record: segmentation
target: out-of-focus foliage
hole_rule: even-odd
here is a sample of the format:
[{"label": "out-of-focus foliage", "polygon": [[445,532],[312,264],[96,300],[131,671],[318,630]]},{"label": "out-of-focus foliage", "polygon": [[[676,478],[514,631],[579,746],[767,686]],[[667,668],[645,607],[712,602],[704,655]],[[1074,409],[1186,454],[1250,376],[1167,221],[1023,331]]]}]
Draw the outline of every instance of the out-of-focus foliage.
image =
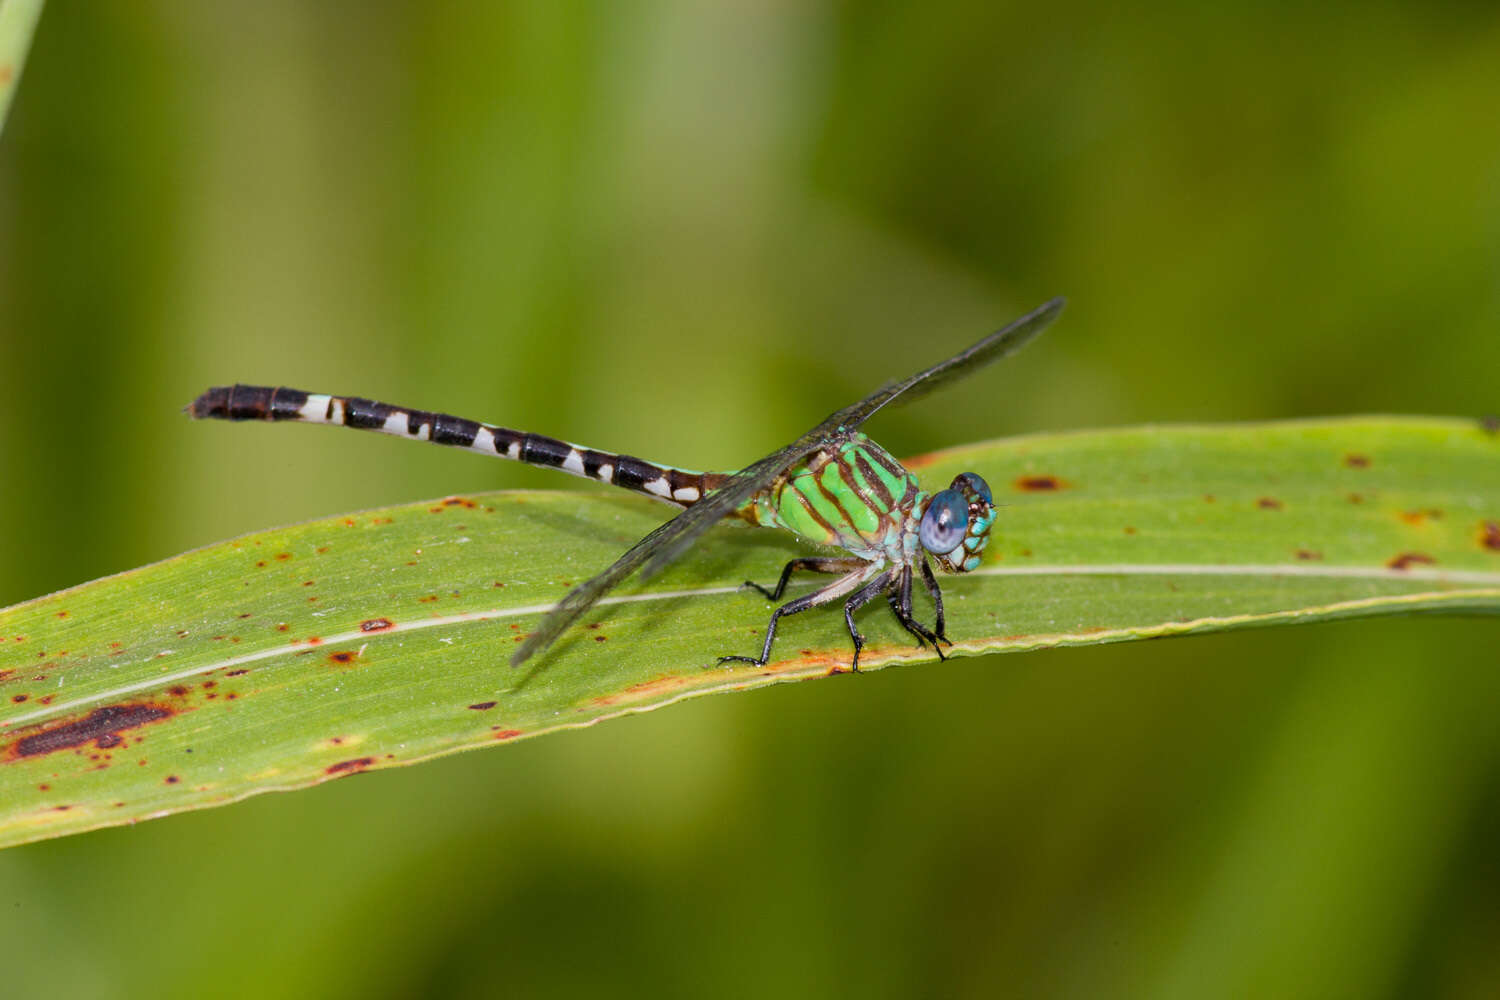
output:
[{"label": "out-of-focus foliage", "polygon": [[[1378,411],[1477,415],[1500,410],[1500,14],[1484,4],[1049,6],[969,3],[204,3],[54,4],[42,18],[0,150],[0,606],[269,524],[486,487],[559,485],[545,473],[351,434],[211,434],[175,411],[211,382],[284,382],[441,408],[696,467],[733,467],[770,449],[869,387],[1060,292],[1072,302],[1056,330],[1001,372],[875,422],[871,432],[901,455],[1024,430]],[[576,735],[0,854],[8,992],[198,995],[204,978],[255,995],[568,994],[700,995],[717,983],[760,994],[1139,996],[1492,996],[1498,988],[1496,622],[1408,619],[1003,657],[698,702]]]}]

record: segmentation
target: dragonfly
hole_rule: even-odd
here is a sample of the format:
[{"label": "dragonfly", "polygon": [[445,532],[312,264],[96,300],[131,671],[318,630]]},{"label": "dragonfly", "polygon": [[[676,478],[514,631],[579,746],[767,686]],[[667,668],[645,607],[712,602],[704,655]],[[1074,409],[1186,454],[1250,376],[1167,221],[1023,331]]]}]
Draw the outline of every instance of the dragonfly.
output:
[{"label": "dragonfly", "polygon": [[[745,581],[772,602],[780,601],[793,575],[803,570],[837,577],[829,584],[774,608],[758,656],[726,655],[719,663],[768,664],[780,620],[788,616],[842,600],[845,622],[855,648],[851,669],[857,672],[865,640],[853,617],[863,606],[884,595],[899,624],[922,646],[930,643],[941,659],[947,638],[942,592],[931,566],[958,575],[978,568],[996,515],[992,490],[976,472],[961,473],[945,488],[929,494],[900,462],[859,430],[870,417],[892,403],[908,403],[968,375],[1024,346],[1055,319],[1066,303],[1057,297],[938,364],[886,385],[860,401],[835,411],[794,441],[735,473],[692,471],[442,413],[402,407],[369,399],[242,384],[209,388],[185,409],[199,419],[283,421],[338,425],[442,444],[568,473],[648,496],[684,509],[629,549],[606,569],[570,590],[544,617],[511,657],[514,667],[546,649],[601,598],[636,571],[647,578],[676,559],[721,519],[736,518],[758,526],[784,528],[815,546],[842,550],[848,555],[795,558],[786,564],[774,588]],[[935,606],[931,628],[914,616],[912,593],[918,575]]]}]

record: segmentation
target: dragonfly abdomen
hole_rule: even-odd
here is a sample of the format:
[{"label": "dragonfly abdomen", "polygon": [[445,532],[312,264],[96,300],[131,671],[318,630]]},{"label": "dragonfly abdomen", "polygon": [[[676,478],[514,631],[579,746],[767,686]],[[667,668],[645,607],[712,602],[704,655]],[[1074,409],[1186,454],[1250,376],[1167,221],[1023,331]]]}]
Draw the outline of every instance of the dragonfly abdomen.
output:
[{"label": "dragonfly abdomen", "polygon": [[191,417],[208,419],[286,421],[336,425],[380,432],[413,440],[429,441],[563,472],[620,487],[686,508],[724,481],[724,474],[697,472],[649,462],[627,455],[598,451],[539,434],[523,432],[442,413],[413,409],[368,399],[306,392],[286,387],[238,386],[210,388],[186,408]]}]

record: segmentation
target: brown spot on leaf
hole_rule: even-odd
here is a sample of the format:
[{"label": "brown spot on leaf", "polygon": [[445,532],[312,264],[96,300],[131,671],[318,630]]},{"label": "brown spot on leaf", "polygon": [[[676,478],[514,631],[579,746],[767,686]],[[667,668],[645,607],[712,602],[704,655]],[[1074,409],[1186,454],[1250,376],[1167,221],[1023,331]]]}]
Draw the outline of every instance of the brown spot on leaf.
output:
[{"label": "brown spot on leaf", "polygon": [[1204,494],[1202,500],[1207,503],[1212,503],[1216,502],[1216,497],[1211,494]]},{"label": "brown spot on leaf", "polygon": [[23,693],[21,694],[12,695],[11,701],[18,704],[23,703],[29,699],[29,695]]},{"label": "brown spot on leaf", "polygon": [[494,701],[488,701],[469,705],[468,708],[472,710],[483,711],[493,709],[498,703]]},{"label": "brown spot on leaf", "polygon": [[1363,495],[1358,493],[1350,493],[1347,497],[1348,502],[1356,505],[1361,504],[1365,501]]},{"label": "brown spot on leaf", "polygon": [[366,756],[338,762],[325,768],[325,773],[330,775],[356,772],[361,771],[375,763],[375,758]]},{"label": "brown spot on leaf", "polygon": [[292,559],[293,555],[288,552],[278,552],[274,558],[279,561],[286,561]]},{"label": "brown spot on leaf", "polygon": [[1399,512],[1398,516],[1405,523],[1412,526],[1419,526],[1430,520],[1440,519],[1443,511],[1433,508]]},{"label": "brown spot on leaf", "polygon": [[361,632],[377,632],[386,630],[394,627],[394,623],[385,618],[377,618],[363,621],[359,624]]},{"label": "brown spot on leaf", "polygon": [[1487,434],[1492,435],[1500,434],[1500,416],[1493,414],[1486,414],[1480,418],[1479,423],[1480,429]]},{"label": "brown spot on leaf", "polygon": [[240,668],[232,670],[226,672],[226,677],[232,677],[244,675],[249,672],[248,668]]},{"label": "brown spot on leaf", "polygon": [[1344,456],[1344,463],[1347,467],[1354,468],[1368,468],[1371,463],[1369,456],[1359,453],[1349,453]]},{"label": "brown spot on leaf", "polygon": [[152,703],[127,703],[101,707],[78,719],[41,728],[16,740],[6,750],[5,756],[11,760],[40,756],[67,749],[73,749],[104,738],[113,737],[118,740],[117,734],[123,731],[166,719],[176,714],[173,709]]},{"label": "brown spot on leaf", "polygon": [[352,662],[356,659],[357,655],[356,651],[343,650],[345,651],[337,651],[329,654],[328,659],[332,663],[340,665],[345,665]]},{"label": "brown spot on leaf", "polygon": [[169,775],[164,779],[164,783],[169,784],[176,784],[180,782],[180,777],[176,775]]},{"label": "brown spot on leaf", "polygon": [[515,729],[504,729],[496,732],[494,738],[498,740],[508,740],[522,735],[522,731]]},{"label": "brown spot on leaf", "polygon": [[1262,497],[1257,500],[1256,504],[1258,508],[1266,510],[1279,510],[1283,509],[1283,504],[1279,499],[1272,497]]},{"label": "brown spot on leaf", "polygon": [[1059,477],[1048,475],[1029,475],[1016,478],[1013,485],[1018,491],[1027,492],[1038,492],[1055,491],[1067,488],[1067,484]]},{"label": "brown spot on leaf", "polygon": [[1137,529],[1132,526],[1125,526],[1123,530],[1125,535],[1134,535],[1137,533]]},{"label": "brown spot on leaf", "polygon": [[1392,559],[1387,564],[1388,568],[1399,570],[1405,570],[1416,564],[1435,564],[1436,560],[1432,556],[1417,552],[1408,552],[1400,554]]},{"label": "brown spot on leaf", "polygon": [[1303,561],[1313,561],[1322,560],[1323,556],[1321,552],[1305,549],[1298,549],[1295,554],[1296,559]]},{"label": "brown spot on leaf", "polygon": [[1482,523],[1479,534],[1479,542],[1482,547],[1491,551],[1500,552],[1500,521],[1489,520]]}]

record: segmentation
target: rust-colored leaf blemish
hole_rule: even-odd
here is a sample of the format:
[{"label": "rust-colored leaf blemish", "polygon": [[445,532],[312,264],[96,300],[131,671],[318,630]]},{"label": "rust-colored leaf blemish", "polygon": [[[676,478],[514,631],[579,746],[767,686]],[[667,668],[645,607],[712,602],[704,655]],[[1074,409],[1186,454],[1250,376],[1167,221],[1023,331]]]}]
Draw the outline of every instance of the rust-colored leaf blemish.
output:
[{"label": "rust-colored leaf blemish", "polygon": [[11,702],[18,704],[26,702],[29,698],[29,694],[22,693],[11,696]]},{"label": "rust-colored leaf blemish", "polygon": [[599,635],[594,637],[595,642],[606,642],[608,637],[603,635]]},{"label": "rust-colored leaf blemish", "polygon": [[1482,547],[1491,551],[1500,552],[1500,521],[1488,520],[1481,524],[1479,534],[1479,542]]},{"label": "rust-colored leaf blemish", "polygon": [[1433,508],[1401,511],[1398,516],[1405,523],[1412,526],[1419,526],[1430,520],[1442,519],[1443,511]]},{"label": "rust-colored leaf blemish", "polygon": [[475,703],[468,706],[470,710],[484,711],[492,709],[498,704],[494,701],[488,701],[486,702]]},{"label": "rust-colored leaf blemish", "polygon": [[276,630],[279,632],[287,632],[289,629],[289,625],[285,623],[281,623],[276,626]]},{"label": "rust-colored leaf blemish", "polygon": [[1487,434],[1492,435],[1500,434],[1500,415],[1490,414],[1486,414],[1480,418],[1479,423],[1480,429]]},{"label": "rust-colored leaf blemish", "polygon": [[288,552],[278,552],[274,558],[279,561],[286,561],[292,559],[293,555]]},{"label": "rust-colored leaf blemish", "polygon": [[456,496],[451,496],[446,498],[442,501],[444,506],[462,506],[469,509],[473,509],[477,506],[476,502],[467,498]]},{"label": "rust-colored leaf blemish", "polygon": [[169,775],[164,779],[164,783],[169,784],[178,784],[182,779],[176,775]]},{"label": "rust-colored leaf blemish", "polygon": [[1399,554],[1388,562],[1386,567],[1397,570],[1405,570],[1416,564],[1435,564],[1436,560],[1432,556],[1418,552],[1408,552]]},{"label": "rust-colored leaf blemish", "polygon": [[1303,561],[1315,561],[1320,560],[1324,557],[1321,552],[1305,549],[1298,549],[1295,554],[1296,559]]},{"label": "rust-colored leaf blemish", "polygon": [[1217,501],[1215,495],[1209,494],[1204,494],[1202,498],[1204,502],[1209,503],[1213,503]]},{"label": "rust-colored leaf blemish", "polygon": [[1038,492],[1055,491],[1067,488],[1068,484],[1059,477],[1048,475],[1029,475],[1016,478],[1013,484],[1018,491],[1027,492]]},{"label": "rust-colored leaf blemish", "polygon": [[226,672],[226,677],[234,677],[243,675],[249,672],[249,668],[238,668]]},{"label": "rust-colored leaf blemish", "polygon": [[325,768],[325,774],[331,775],[356,772],[361,771],[375,763],[375,758],[367,756],[338,762]]},{"label": "rust-colored leaf blemish", "polygon": [[96,745],[107,746],[118,745],[120,732],[169,718],[176,714],[172,708],[152,703],[128,703],[97,708],[82,718],[45,727],[16,740],[5,749],[5,758],[11,760],[36,757],[67,749],[74,749],[102,739],[114,741]]},{"label": "rust-colored leaf blemish", "polygon": [[1137,533],[1137,529],[1133,526],[1125,526],[1123,530],[1125,535],[1134,535]]},{"label": "rust-colored leaf blemish", "polygon": [[394,627],[394,623],[386,618],[376,618],[363,621],[359,624],[361,632],[377,632],[386,630]]},{"label": "rust-colored leaf blemish", "polygon": [[508,740],[522,735],[522,731],[515,729],[504,729],[496,732],[494,738],[498,740]]},{"label": "rust-colored leaf blemish", "polygon": [[1344,463],[1347,467],[1354,468],[1367,468],[1372,464],[1369,456],[1359,453],[1349,453],[1344,456]]},{"label": "rust-colored leaf blemish", "polygon": [[315,586],[315,580],[306,580],[301,585],[305,587]]},{"label": "rust-colored leaf blemish", "polygon": [[1358,493],[1350,493],[1347,497],[1348,502],[1357,505],[1364,503],[1364,498],[1362,494]]},{"label": "rust-colored leaf blemish", "polygon": [[338,665],[345,665],[354,661],[358,655],[356,651],[344,650],[334,652],[329,654],[328,659],[330,662]]},{"label": "rust-colored leaf blemish", "polygon": [[436,595],[429,595],[419,598],[419,602],[424,603],[432,603],[438,601],[439,597]]},{"label": "rust-colored leaf blemish", "polygon": [[1258,499],[1256,504],[1258,508],[1268,510],[1279,510],[1283,509],[1283,504],[1279,499],[1272,497],[1262,497]]}]

